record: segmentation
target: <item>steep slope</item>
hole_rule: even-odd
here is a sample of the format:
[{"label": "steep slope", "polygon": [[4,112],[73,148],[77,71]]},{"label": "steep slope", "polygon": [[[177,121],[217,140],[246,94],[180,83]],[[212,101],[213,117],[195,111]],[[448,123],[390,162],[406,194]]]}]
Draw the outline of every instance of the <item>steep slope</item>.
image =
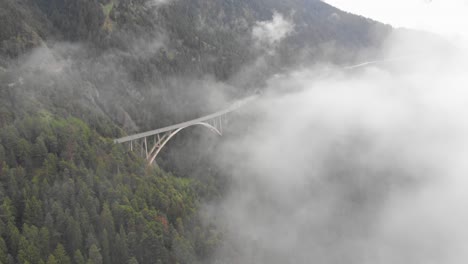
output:
[{"label": "steep slope", "polygon": [[28,6],[27,3],[15,1],[5,0],[0,3],[0,24],[2,25],[0,29],[0,59],[4,60],[8,57],[15,57],[26,52],[32,48],[41,45],[42,41],[48,34],[51,29],[51,26],[48,22],[47,18],[36,8]]},{"label": "steep slope", "polygon": [[[201,0],[185,2],[180,0],[168,1],[134,0],[126,1],[91,1],[87,0],[69,1],[22,0],[18,1],[4,0],[1,5],[3,11],[0,17],[4,22],[0,33],[3,55],[16,56],[22,50],[8,44],[15,38],[22,36],[27,39],[57,40],[91,42],[104,48],[115,47],[122,49],[131,49],[127,41],[135,37],[148,42],[166,32],[166,43],[175,53],[171,67],[173,71],[192,71],[196,68],[198,73],[215,73],[218,78],[226,78],[253,55],[251,31],[258,21],[271,20],[274,12],[281,13],[294,24],[294,32],[283,47],[286,57],[299,49],[318,47],[322,44],[332,42],[337,49],[346,49],[350,52],[378,45],[390,28],[364,18],[345,13],[320,1],[312,0],[278,1],[227,1],[223,0],[211,1]],[[39,41],[33,41],[28,47],[40,45]],[[210,66],[209,60],[212,56],[216,57]],[[227,65],[223,65],[222,59],[231,65],[232,69]],[[214,71],[222,65],[223,72]],[[314,55],[319,56],[320,49]],[[17,45],[21,46],[22,42],[18,41]]]},{"label": "steep slope", "polygon": [[[320,61],[339,63],[351,61],[363,56],[372,56],[392,28],[370,20],[342,12],[320,1],[310,0],[166,0],[0,0],[0,263],[207,263],[213,253],[222,243],[220,228],[197,218],[201,202],[219,200],[229,180],[210,166],[206,153],[199,153],[196,145],[187,145],[182,134],[174,145],[183,145],[186,152],[201,156],[193,167],[186,166],[177,176],[152,168],[146,168],[143,161],[121,146],[113,145],[111,139],[124,134],[179,122],[223,106],[226,102],[253,92],[272,74]],[[187,160],[180,157],[161,161],[167,169]],[[194,132],[192,142],[203,141],[202,137]]]},{"label": "steep slope", "polygon": [[[78,1],[5,0],[0,3],[0,20],[5,22],[0,29],[0,51],[4,67],[12,73],[8,80],[21,77],[25,80],[20,92],[28,89],[27,75],[34,71],[34,86],[40,85],[45,95],[50,91],[51,83],[69,89],[53,89],[54,94],[60,93],[73,90],[73,98],[68,98],[109,117],[129,131],[153,127],[188,118],[205,110],[203,106],[210,105],[204,97],[213,93],[239,97],[252,87],[259,87],[269,75],[294,66],[320,61],[344,62],[373,54],[391,28],[373,21],[343,12],[320,1],[310,0],[278,1],[252,0],[229,1],[225,0],[163,1],[148,0],[110,1],[82,0]],[[16,60],[7,59],[17,57],[41,45],[40,50]],[[37,73],[47,75],[47,83],[37,84]],[[175,110],[173,104],[182,105],[186,111]],[[155,111],[160,115],[154,119]],[[231,89],[223,84],[236,87]],[[143,106],[135,110],[135,105]],[[141,113],[142,108],[148,112]]]}]

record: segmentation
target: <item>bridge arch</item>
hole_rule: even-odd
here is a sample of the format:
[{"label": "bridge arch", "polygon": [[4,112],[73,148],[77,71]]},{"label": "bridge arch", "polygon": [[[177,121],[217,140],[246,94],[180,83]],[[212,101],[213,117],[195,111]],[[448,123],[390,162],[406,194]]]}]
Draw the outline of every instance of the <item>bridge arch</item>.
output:
[{"label": "bridge arch", "polygon": [[222,133],[215,127],[207,123],[203,122],[199,122],[182,127],[181,127],[171,132],[170,133],[168,137],[163,140],[157,148],[154,154],[151,153],[151,155],[149,158],[148,164],[151,165],[154,161],[165,145],[176,135],[183,130],[190,127],[197,126],[202,126],[207,128],[214,133],[219,134],[217,135],[222,136]]}]

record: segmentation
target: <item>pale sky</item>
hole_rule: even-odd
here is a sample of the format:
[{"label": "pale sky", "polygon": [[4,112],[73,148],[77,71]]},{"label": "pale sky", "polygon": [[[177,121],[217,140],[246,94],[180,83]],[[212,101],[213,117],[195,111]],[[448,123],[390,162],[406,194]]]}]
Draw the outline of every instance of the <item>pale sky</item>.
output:
[{"label": "pale sky", "polygon": [[357,14],[390,24],[396,27],[405,27],[424,30],[440,34],[451,37],[459,37],[463,36],[465,39],[468,35],[468,0],[323,0],[326,2],[343,10]]}]

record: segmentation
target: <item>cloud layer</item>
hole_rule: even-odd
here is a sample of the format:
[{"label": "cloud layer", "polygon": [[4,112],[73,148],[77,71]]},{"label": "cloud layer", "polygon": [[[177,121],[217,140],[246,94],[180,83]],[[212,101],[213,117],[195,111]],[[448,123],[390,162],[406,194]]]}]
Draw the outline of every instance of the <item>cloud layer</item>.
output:
[{"label": "cloud layer", "polygon": [[157,7],[168,4],[174,0],[148,0],[146,3],[147,6],[150,7]]},{"label": "cloud layer", "polygon": [[256,45],[259,48],[272,49],[278,44],[286,37],[293,32],[294,28],[294,24],[290,21],[284,18],[283,15],[275,11],[273,14],[272,20],[267,21],[263,21],[257,22],[252,31],[252,35]]},{"label": "cloud layer", "polygon": [[[464,246],[468,240],[465,224],[468,220],[466,210],[468,195],[464,190],[467,183],[468,168],[465,164],[468,146],[468,93],[464,88],[468,82],[464,52],[457,53],[456,60],[432,49],[423,59],[391,62],[350,71],[344,71],[324,66],[298,70],[271,79],[269,83],[270,93],[248,110],[250,122],[239,125],[244,134],[225,144],[222,163],[232,172],[235,184],[226,200],[207,215],[227,228],[226,245],[219,252],[218,258],[230,263],[422,263],[465,263],[468,259]],[[405,48],[398,47],[403,41],[390,45],[399,51]]]}]

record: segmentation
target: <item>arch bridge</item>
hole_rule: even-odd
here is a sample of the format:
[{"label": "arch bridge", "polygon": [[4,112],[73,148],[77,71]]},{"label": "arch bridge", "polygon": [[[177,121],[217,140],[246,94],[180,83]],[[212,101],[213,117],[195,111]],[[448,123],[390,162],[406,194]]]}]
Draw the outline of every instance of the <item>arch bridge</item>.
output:
[{"label": "arch bridge", "polygon": [[[224,127],[225,126],[228,114],[240,108],[249,102],[256,99],[259,95],[257,94],[238,101],[234,103],[229,107],[221,111],[202,117],[181,123],[142,133],[132,135],[117,139],[113,142],[121,144],[128,143],[131,151],[138,151],[145,156],[149,166],[153,163],[162,150],[171,139],[181,131],[187,128],[195,126],[200,126],[205,127],[212,132],[222,136]],[[378,65],[392,62],[407,61],[411,61],[417,58],[417,56],[404,56],[400,57],[364,62],[359,64],[342,67],[343,70],[348,71],[360,68],[365,68],[371,65]]]},{"label": "arch bridge", "polygon": [[120,138],[114,140],[114,143],[121,144],[127,143],[131,151],[136,151],[146,158],[148,165],[151,165],[155,160],[162,150],[173,137],[183,130],[191,127],[198,126],[205,127],[210,131],[220,136],[222,136],[224,128],[227,122],[227,118],[228,114],[240,108],[249,102],[257,98],[257,96],[252,96],[236,102],[229,107],[225,109],[212,114],[188,121],[154,130],[136,134]]}]

